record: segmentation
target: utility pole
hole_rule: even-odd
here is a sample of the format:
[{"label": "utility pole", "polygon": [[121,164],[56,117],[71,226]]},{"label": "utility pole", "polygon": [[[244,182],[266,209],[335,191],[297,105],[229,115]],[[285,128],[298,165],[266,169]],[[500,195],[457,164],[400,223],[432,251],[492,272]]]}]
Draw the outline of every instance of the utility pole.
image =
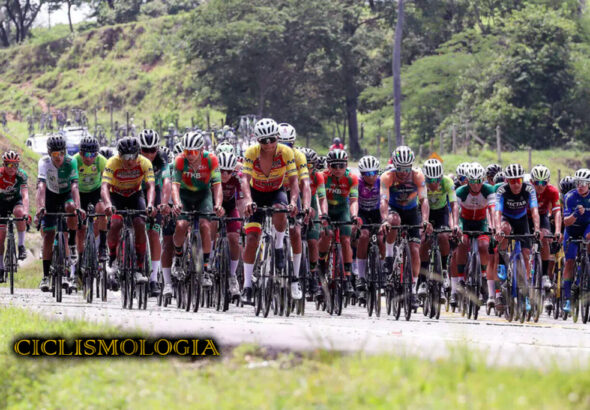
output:
[{"label": "utility pole", "polygon": [[497,155],[498,163],[502,164],[501,163],[501,130],[499,125],[497,125],[496,130],[496,139],[497,151]]},{"label": "utility pole", "polygon": [[444,141],[442,140],[444,139],[443,135],[443,131],[441,129],[439,137],[440,138],[439,143],[439,154],[442,155],[443,155],[444,151],[443,144]]},{"label": "utility pole", "polygon": [[456,154],[456,129],[454,123],[452,126],[452,153],[455,154]]},{"label": "utility pole", "polygon": [[393,83],[394,113],[394,121],[396,141],[397,145],[399,146],[404,144],[403,137],[401,134],[401,53],[404,17],[404,0],[398,0],[398,12],[397,16],[392,63]]}]

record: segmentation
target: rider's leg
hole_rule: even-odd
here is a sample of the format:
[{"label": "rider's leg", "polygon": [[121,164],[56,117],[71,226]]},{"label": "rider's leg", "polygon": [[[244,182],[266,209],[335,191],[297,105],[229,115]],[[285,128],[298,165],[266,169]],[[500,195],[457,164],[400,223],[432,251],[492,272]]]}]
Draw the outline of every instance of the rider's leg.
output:
[{"label": "rider's leg", "polygon": [[111,224],[110,229],[107,234],[107,243],[109,250],[109,259],[111,262],[116,258],[119,239],[119,235],[123,225],[123,220],[115,215],[111,219]]},{"label": "rider's leg", "polygon": [[211,224],[209,220],[205,219],[200,219],[199,224],[199,228],[202,240],[204,265],[206,267],[208,267],[210,253],[211,251]]},{"label": "rider's leg", "polygon": [[[76,245],[75,241],[76,237],[76,231],[78,227],[78,220],[77,216],[67,217],[67,225],[68,231],[66,234],[67,238],[68,247],[72,247]],[[64,209],[66,213],[74,213],[76,210],[73,200],[68,200],[65,204]],[[65,251],[69,256],[69,248]]]},{"label": "rider's leg", "polygon": [[228,236],[230,255],[230,275],[236,277],[236,271],[238,266],[240,253],[239,238],[239,232],[230,232],[226,235]]},{"label": "rider's leg", "polygon": [[291,244],[293,252],[293,258],[294,278],[299,278],[300,269],[302,254],[301,227],[297,224],[294,228],[290,228],[289,232]]},{"label": "rider's leg", "polygon": [[159,235],[159,225],[153,226],[148,231],[148,238],[150,247],[151,263],[152,270],[150,278],[150,281],[157,282],[157,277],[158,271],[160,267],[161,253],[161,247]]},{"label": "rider's leg", "polygon": [[133,221],[133,226],[135,234],[135,245],[137,268],[142,271],[145,265],[144,262],[146,250],[147,242],[147,237],[146,232],[145,221],[140,217],[136,217]]},{"label": "rider's leg", "polygon": [[171,272],[172,262],[174,251],[174,246],[172,236],[172,234],[167,235],[167,231],[163,238],[162,254],[161,261],[162,271],[164,280],[164,284],[171,284]]},{"label": "rider's leg", "polygon": [[359,279],[364,279],[366,273],[367,259],[369,239],[369,231],[366,229],[361,229],[361,233],[357,245],[357,261],[358,273]]},{"label": "rider's leg", "polygon": [[175,250],[175,256],[182,256],[183,252],[183,246],[189,226],[189,221],[182,219],[177,219],[176,226],[173,237],[173,242]]},{"label": "rider's leg", "polygon": [[451,282],[452,292],[456,293],[459,287],[459,282],[465,278],[465,266],[467,262],[467,256],[469,249],[469,244],[468,239],[465,235],[460,242],[458,246],[455,254],[455,258],[457,266],[457,271],[456,276],[451,278]]},{"label": "rider's leg", "polygon": [[[15,225],[16,225],[18,241],[17,246],[24,246],[25,239],[26,225],[26,221],[17,221]],[[16,205],[13,210],[14,218],[22,218],[26,216],[24,208],[22,205]]]},{"label": "rider's leg", "polygon": [[6,225],[3,223],[0,227],[0,269],[3,270],[4,268],[4,257],[5,245],[6,233],[7,233],[6,229]]},{"label": "rider's leg", "polygon": [[247,225],[246,230],[246,245],[244,251],[244,288],[252,287],[252,279],[255,260],[256,252],[259,243],[261,232],[260,227],[256,228],[257,227],[249,228]]},{"label": "rider's leg", "polygon": [[448,265],[448,256],[450,252],[449,234],[448,233],[444,233],[439,235],[438,236],[438,240],[441,257],[442,270],[447,270],[448,268],[447,263]]},{"label": "rider's leg", "polygon": [[[103,216],[102,217],[98,217],[95,223],[95,237],[96,235],[96,230],[98,230],[99,242],[99,247],[98,245],[99,250],[106,249],[107,245],[107,218]],[[99,214],[104,214],[105,208],[104,204],[101,200],[96,205],[95,211]]]}]

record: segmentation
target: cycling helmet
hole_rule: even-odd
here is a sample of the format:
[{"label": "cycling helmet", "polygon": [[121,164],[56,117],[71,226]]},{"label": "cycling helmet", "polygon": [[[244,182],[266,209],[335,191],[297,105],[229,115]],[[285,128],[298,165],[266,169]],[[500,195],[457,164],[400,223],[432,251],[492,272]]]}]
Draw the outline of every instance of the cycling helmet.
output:
[{"label": "cycling helmet", "polygon": [[546,167],[542,165],[538,165],[534,167],[533,167],[531,171],[531,179],[534,181],[546,181],[548,182],[550,178],[550,170]]},{"label": "cycling helmet", "polygon": [[426,178],[434,179],[439,178],[443,176],[443,167],[441,162],[437,159],[431,158],[424,162],[423,172]]},{"label": "cycling helmet", "polygon": [[559,183],[559,187],[562,194],[563,195],[572,190],[575,189],[575,180],[574,178],[570,176],[565,176],[567,177],[562,178],[560,182]]},{"label": "cycling helmet", "polygon": [[315,165],[318,159],[318,155],[317,154],[313,149],[309,148],[301,148],[300,150],[306,157],[306,158],[308,165]]},{"label": "cycling helmet", "polygon": [[524,171],[523,167],[519,164],[515,163],[516,164],[511,164],[506,167],[505,170],[505,175],[507,179],[510,178],[521,178],[523,177],[525,172]]},{"label": "cycling helmet", "polygon": [[184,150],[199,150],[203,148],[205,144],[205,140],[201,134],[197,132],[189,132],[183,135],[182,142],[182,146]]},{"label": "cycling helmet", "polygon": [[264,118],[260,120],[255,124],[254,132],[255,136],[258,140],[269,137],[277,137],[279,133],[279,127],[277,123],[272,119],[268,118]]},{"label": "cycling helmet", "polygon": [[183,151],[183,146],[182,142],[178,142],[173,148],[173,152],[174,156],[180,155]]},{"label": "cycling helmet", "polygon": [[234,146],[229,143],[225,142],[218,145],[216,151],[219,155],[220,154],[224,152],[235,154],[235,150]]},{"label": "cycling helmet", "polygon": [[486,172],[482,165],[476,162],[473,162],[467,169],[467,176],[469,179],[476,180],[478,179],[482,181],[486,174]]},{"label": "cycling helmet", "polygon": [[494,184],[503,183],[505,180],[505,176],[504,172],[501,171],[497,173],[496,174],[493,179]]},{"label": "cycling helmet", "polygon": [[48,151],[49,152],[64,151],[66,148],[66,142],[62,135],[53,135],[47,139],[47,143],[46,143]]},{"label": "cycling helmet", "polygon": [[11,151],[6,151],[2,156],[3,163],[4,162],[20,162],[21,159],[19,154],[17,152],[10,150]]},{"label": "cycling helmet", "polygon": [[316,168],[321,171],[321,170],[325,170],[327,167],[327,157],[325,156],[318,156],[316,164]]},{"label": "cycling helmet", "polygon": [[99,145],[98,141],[95,137],[91,136],[87,136],[83,138],[82,139],[80,143],[80,151],[83,152],[95,153],[99,151]]},{"label": "cycling helmet", "polygon": [[458,178],[463,177],[467,177],[468,171],[469,168],[471,164],[467,162],[463,162],[458,165],[456,169],[456,177]]},{"label": "cycling helmet", "polygon": [[402,167],[409,167],[413,165],[415,158],[415,156],[411,148],[407,146],[399,146],[393,151],[392,156],[393,163],[397,168]]},{"label": "cycling helmet", "polygon": [[575,172],[574,179],[576,182],[579,181],[590,182],[590,169],[582,168],[583,169],[579,169]]},{"label": "cycling helmet", "polygon": [[287,123],[282,123],[278,125],[279,131],[279,136],[278,138],[279,142],[287,144],[294,143],[296,139],[296,132],[294,127]]},{"label": "cycling helmet", "polygon": [[160,153],[162,153],[162,154],[166,160],[170,163],[173,161],[173,155],[170,149],[166,146],[163,146],[159,148]]},{"label": "cycling helmet", "polygon": [[228,170],[233,171],[235,168],[237,164],[237,158],[233,153],[225,152],[221,152],[218,157],[220,170]]},{"label": "cycling helmet", "polygon": [[118,141],[117,148],[118,153],[121,157],[123,155],[134,154],[139,154],[140,148],[139,139],[132,137],[124,137]]},{"label": "cycling helmet", "polygon": [[340,163],[347,162],[348,160],[348,156],[345,150],[336,149],[331,151],[330,151],[327,156],[327,163],[329,164],[336,163]]},{"label": "cycling helmet", "polygon": [[378,171],[379,171],[380,164],[378,159],[372,156],[365,156],[360,159],[360,160],[358,164],[358,168],[361,173],[363,172]]},{"label": "cycling helmet", "polygon": [[493,178],[498,172],[502,171],[502,167],[498,164],[494,164],[489,164],[486,168],[486,175]]},{"label": "cycling helmet", "polygon": [[145,129],[140,132],[139,137],[140,144],[141,148],[153,148],[158,146],[160,142],[160,137],[158,133],[154,130],[150,129]]},{"label": "cycling helmet", "polygon": [[110,147],[101,147],[99,150],[100,155],[101,155],[107,159],[111,158],[114,154],[113,149]]},{"label": "cycling helmet", "polygon": [[341,142],[340,138],[334,138],[333,140],[333,144],[340,144]]}]

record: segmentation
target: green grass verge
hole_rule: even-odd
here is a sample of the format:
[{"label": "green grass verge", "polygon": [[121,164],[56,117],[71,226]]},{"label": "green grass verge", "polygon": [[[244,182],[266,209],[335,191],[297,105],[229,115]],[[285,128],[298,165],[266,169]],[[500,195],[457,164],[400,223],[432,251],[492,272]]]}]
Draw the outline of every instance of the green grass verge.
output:
[{"label": "green grass verge", "polygon": [[[19,268],[19,269],[15,276],[15,293],[18,293],[18,289],[26,289],[37,288],[40,282],[43,275],[42,261],[35,256],[32,261],[24,267]],[[2,283],[0,287],[7,287],[10,285],[7,283]]]},{"label": "green grass verge", "polygon": [[431,361],[388,355],[368,356],[361,354],[346,356],[322,351],[303,356],[288,354],[270,355],[253,346],[241,346],[232,351],[221,349],[222,360],[189,361],[177,359],[67,360],[45,359],[19,359],[13,355],[11,342],[14,335],[26,333],[60,335],[68,338],[83,334],[103,334],[108,337],[119,334],[118,328],[72,320],[51,321],[18,308],[1,308],[0,316],[0,408],[186,408],[190,406],[202,408],[362,408],[370,406],[384,408],[431,408],[468,409],[513,408],[588,408],[590,404],[590,373],[581,370],[568,372],[489,368],[469,354],[456,354],[452,360]]}]

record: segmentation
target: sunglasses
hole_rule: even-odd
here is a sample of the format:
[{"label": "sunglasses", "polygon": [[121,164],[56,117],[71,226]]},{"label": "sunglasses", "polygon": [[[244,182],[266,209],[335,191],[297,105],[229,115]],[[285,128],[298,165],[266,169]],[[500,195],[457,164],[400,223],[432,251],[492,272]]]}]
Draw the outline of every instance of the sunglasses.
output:
[{"label": "sunglasses", "polygon": [[132,160],[136,160],[138,158],[138,154],[123,154],[121,157],[122,159],[127,161]]},{"label": "sunglasses", "polygon": [[378,175],[378,171],[367,171],[365,172],[361,172],[362,176],[366,177],[370,177]]},{"label": "sunglasses", "polygon": [[330,164],[330,168],[337,169],[345,169],[347,165],[346,163],[332,163],[334,164]]},{"label": "sunglasses", "polygon": [[4,166],[8,168],[18,168],[19,164],[16,162],[4,162]]},{"label": "sunglasses", "polygon": [[221,169],[220,172],[222,173],[231,174],[235,171],[233,170],[231,170]]},{"label": "sunglasses", "polygon": [[185,155],[199,156],[198,155],[200,154],[200,150],[184,150]]},{"label": "sunglasses", "polygon": [[408,173],[411,172],[412,168],[410,167],[400,167],[396,169],[396,172],[404,173]]},{"label": "sunglasses", "polygon": [[268,138],[263,138],[259,140],[259,143],[263,145],[266,145],[274,143],[277,141],[277,137],[266,137]]},{"label": "sunglasses", "polygon": [[431,184],[440,183],[442,179],[442,178],[438,177],[440,178],[424,178],[426,179],[426,183]]},{"label": "sunglasses", "polygon": [[465,176],[459,176],[458,179],[460,182],[463,182],[467,180],[467,177]]},{"label": "sunglasses", "polygon": [[93,158],[97,156],[99,154],[96,152],[84,152],[83,155],[83,157],[88,158]]},{"label": "sunglasses", "polygon": [[590,185],[590,182],[586,181],[577,180],[579,181],[575,181],[576,188],[577,187],[586,187]]},{"label": "sunglasses", "polygon": [[141,151],[149,154],[156,153],[158,150],[157,146],[152,148],[142,148]]},{"label": "sunglasses", "polygon": [[483,180],[481,179],[469,179],[468,183],[471,184],[479,184],[483,183]]},{"label": "sunglasses", "polygon": [[522,183],[523,179],[521,178],[507,178],[507,182],[510,184],[517,184]]},{"label": "sunglasses", "polygon": [[534,181],[534,185],[537,186],[545,186],[547,185],[547,181]]},{"label": "sunglasses", "polygon": [[54,151],[50,153],[50,156],[54,158],[58,158],[63,156],[65,155],[65,151]]}]

